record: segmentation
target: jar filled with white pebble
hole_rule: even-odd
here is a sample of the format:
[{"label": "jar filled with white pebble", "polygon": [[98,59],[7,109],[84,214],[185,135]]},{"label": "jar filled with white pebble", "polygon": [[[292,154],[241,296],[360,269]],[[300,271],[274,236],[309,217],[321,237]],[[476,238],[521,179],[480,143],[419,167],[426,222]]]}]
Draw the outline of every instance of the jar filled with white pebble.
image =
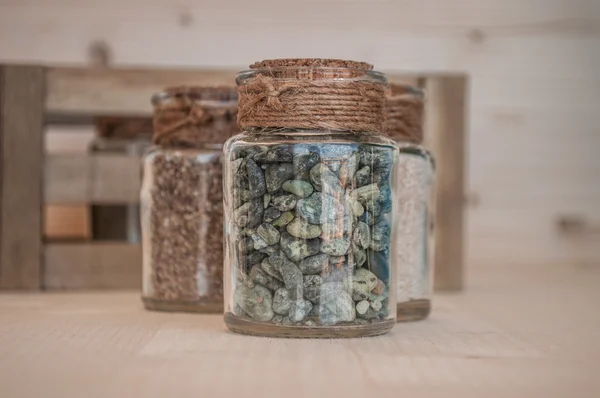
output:
[{"label": "jar filled with white pebble", "polygon": [[390,85],[388,92],[385,112],[386,116],[384,127],[386,135],[399,143],[400,152],[397,179],[398,193],[396,198],[395,215],[397,222],[394,246],[398,271],[397,298],[397,322],[427,319],[431,309],[432,281],[432,253],[431,212],[434,172],[434,161],[430,153],[422,146],[423,138],[423,122],[424,94],[420,89],[406,85]]}]

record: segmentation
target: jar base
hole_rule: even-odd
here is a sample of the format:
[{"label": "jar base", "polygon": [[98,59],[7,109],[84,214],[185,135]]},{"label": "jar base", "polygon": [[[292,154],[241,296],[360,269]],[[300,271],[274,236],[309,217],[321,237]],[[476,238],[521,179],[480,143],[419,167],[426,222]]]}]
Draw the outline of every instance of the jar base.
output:
[{"label": "jar base", "polygon": [[207,300],[187,301],[165,300],[147,297],[142,297],[143,304],[145,309],[153,311],[168,312],[180,312],[197,313],[218,314],[223,312],[223,300]]},{"label": "jar base", "polygon": [[429,315],[431,310],[431,300],[427,299],[420,299],[416,300],[412,300],[405,302],[397,304],[397,322],[406,322],[417,321],[426,319]]},{"label": "jar base", "polygon": [[347,338],[370,337],[386,334],[392,329],[396,322],[392,319],[378,322],[366,325],[345,325],[323,326],[298,326],[284,325],[271,323],[257,322],[246,318],[240,317],[228,312],[224,316],[225,323],[229,330],[233,332],[246,335],[279,338]]}]

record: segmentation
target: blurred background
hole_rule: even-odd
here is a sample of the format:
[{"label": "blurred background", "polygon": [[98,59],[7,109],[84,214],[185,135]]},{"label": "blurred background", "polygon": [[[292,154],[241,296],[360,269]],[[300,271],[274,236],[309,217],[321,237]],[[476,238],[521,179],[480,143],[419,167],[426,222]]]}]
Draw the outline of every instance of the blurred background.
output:
[{"label": "blurred background", "polygon": [[[507,266],[534,266],[570,263],[584,266],[598,264],[600,257],[600,49],[600,2],[593,0],[399,0],[391,1],[299,0],[291,2],[268,0],[175,1],[161,0],[0,0],[0,63],[10,63],[107,67],[220,67],[240,70],[261,59],[289,57],[318,57],[352,59],[370,62],[380,71],[400,73],[465,73],[469,75],[466,215],[467,225],[466,263],[468,267]],[[93,144],[99,127],[91,125],[59,126],[51,127],[46,142],[47,153],[80,152],[111,149]],[[57,206],[46,215],[46,234],[66,237],[87,236],[94,231],[88,208],[73,206]]]}]

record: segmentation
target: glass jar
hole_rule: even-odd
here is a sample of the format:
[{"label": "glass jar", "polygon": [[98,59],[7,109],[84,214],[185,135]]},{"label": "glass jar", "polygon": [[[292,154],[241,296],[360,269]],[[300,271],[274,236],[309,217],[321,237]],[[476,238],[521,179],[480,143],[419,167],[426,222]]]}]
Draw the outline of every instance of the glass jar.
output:
[{"label": "glass jar", "polygon": [[153,310],[199,312],[223,312],[223,297],[222,282],[223,278],[222,183],[222,154],[223,142],[237,131],[235,116],[237,105],[235,88],[213,88],[177,87],[153,96],[154,114],[154,141],[155,145],[144,158],[144,173],[141,194],[143,250],[143,301],[146,308]]},{"label": "glass jar", "polygon": [[[107,154],[121,154],[133,156],[142,156],[151,143],[152,125],[152,120],[147,118],[104,117],[96,120],[96,136],[89,146],[90,153]],[[91,217],[92,239],[97,240],[126,241],[133,244],[139,244],[141,240],[140,213],[139,204],[112,205],[106,204],[93,204],[91,208]]]},{"label": "glass jar", "polygon": [[423,138],[423,126],[424,94],[420,89],[406,85],[390,85],[385,109],[386,119],[384,126],[386,135],[399,143],[400,151],[397,179],[398,191],[396,213],[398,232],[394,244],[397,248],[398,290],[397,318],[398,322],[421,320],[428,317],[431,307],[432,283],[432,265],[431,255],[433,234],[431,232],[430,206],[432,200],[434,169],[433,156],[422,146]]},{"label": "glass jar", "polygon": [[354,337],[379,335],[388,332],[395,323],[396,270],[392,262],[397,256],[393,248],[395,188],[398,147],[395,142],[379,134],[383,117],[385,75],[371,70],[364,64],[345,60],[269,60],[253,65],[251,71],[238,73],[239,99],[238,122],[245,131],[227,141],[224,149],[225,291],[225,322],[230,330],[244,334],[280,337]]}]

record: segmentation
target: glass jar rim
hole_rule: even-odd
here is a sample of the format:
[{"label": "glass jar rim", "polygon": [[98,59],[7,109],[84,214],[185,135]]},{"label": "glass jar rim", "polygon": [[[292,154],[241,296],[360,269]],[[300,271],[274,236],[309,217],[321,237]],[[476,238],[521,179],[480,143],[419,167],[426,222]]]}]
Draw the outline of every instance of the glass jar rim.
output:
[{"label": "glass jar rim", "polygon": [[236,84],[239,86],[243,85],[253,78],[261,75],[270,77],[279,81],[311,80],[328,81],[364,81],[384,85],[388,84],[387,76],[383,73],[378,71],[355,68],[338,67],[288,66],[285,67],[261,68],[244,70],[237,73],[236,78]]}]

